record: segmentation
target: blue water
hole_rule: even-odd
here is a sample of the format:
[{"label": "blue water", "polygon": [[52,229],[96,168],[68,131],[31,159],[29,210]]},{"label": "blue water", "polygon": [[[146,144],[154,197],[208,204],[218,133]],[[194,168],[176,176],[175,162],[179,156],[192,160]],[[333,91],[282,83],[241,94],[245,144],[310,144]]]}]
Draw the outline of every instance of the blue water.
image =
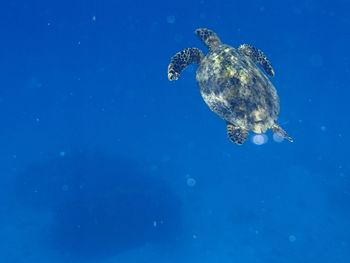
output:
[{"label": "blue water", "polygon": [[[348,0],[266,1],[124,1],[72,1],[14,0],[1,2],[0,33],[0,121],[0,263],[64,263],[68,262],[117,263],[169,262],[310,263],[350,263],[350,150],[349,138],[350,24]],[[212,113],[202,100],[195,79],[196,66],[189,66],[175,83],[167,81],[167,66],[172,55],[185,47],[197,47],[207,52],[206,48],[194,34],[196,27],[208,27],[216,31],[224,42],[236,47],[243,43],[249,43],[263,50],[273,64],[276,74],[272,81],[276,87],[281,101],[280,123],[294,139],[293,143],[275,140],[271,131],[267,132],[263,146],[253,142],[258,138],[252,134],[243,146],[234,145],[226,137],[225,122]]]}]

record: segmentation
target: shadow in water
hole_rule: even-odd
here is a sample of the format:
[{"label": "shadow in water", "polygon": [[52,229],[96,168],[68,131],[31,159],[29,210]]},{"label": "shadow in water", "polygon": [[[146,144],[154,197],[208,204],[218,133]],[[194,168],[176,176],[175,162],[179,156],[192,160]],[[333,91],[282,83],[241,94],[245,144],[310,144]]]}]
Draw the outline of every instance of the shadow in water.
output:
[{"label": "shadow in water", "polygon": [[17,195],[22,204],[33,209],[49,210],[53,213],[53,221],[48,234],[49,243],[64,257],[86,259],[101,258],[114,255],[129,249],[136,248],[145,244],[163,244],[170,243],[176,240],[181,229],[181,209],[179,201],[169,186],[157,176],[146,173],[137,164],[120,159],[114,159],[101,154],[77,154],[55,159],[48,162],[34,165],[19,175],[17,179]]}]

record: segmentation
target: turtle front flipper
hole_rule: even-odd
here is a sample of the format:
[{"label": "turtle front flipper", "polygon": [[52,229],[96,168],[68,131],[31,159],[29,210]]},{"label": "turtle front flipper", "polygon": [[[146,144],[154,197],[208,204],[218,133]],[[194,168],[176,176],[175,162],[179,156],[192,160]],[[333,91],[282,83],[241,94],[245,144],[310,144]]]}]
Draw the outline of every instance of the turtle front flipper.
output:
[{"label": "turtle front flipper", "polygon": [[289,136],[287,132],[277,124],[274,124],[272,127],[273,132],[276,133],[283,138],[289,140],[287,141],[293,142],[293,138],[290,136]]},{"label": "turtle front flipper", "polygon": [[241,145],[244,143],[248,136],[248,130],[238,127],[230,123],[227,123],[227,135],[232,142],[236,144]]},{"label": "turtle front flipper", "polygon": [[196,48],[187,48],[177,53],[171,58],[171,62],[168,66],[168,78],[170,81],[178,79],[181,73],[185,67],[191,64],[196,63],[198,64],[204,56],[204,55],[200,49]]},{"label": "turtle front flipper", "polygon": [[247,56],[248,56],[256,63],[260,65],[269,76],[274,76],[275,74],[274,70],[271,64],[271,63],[263,52],[255,47],[248,44],[243,44],[239,46],[238,50]]},{"label": "turtle front flipper", "polygon": [[195,30],[195,32],[200,39],[204,42],[209,49],[209,50],[213,50],[216,47],[221,44],[221,40],[220,39],[215,32],[209,29],[205,28],[199,28]]}]

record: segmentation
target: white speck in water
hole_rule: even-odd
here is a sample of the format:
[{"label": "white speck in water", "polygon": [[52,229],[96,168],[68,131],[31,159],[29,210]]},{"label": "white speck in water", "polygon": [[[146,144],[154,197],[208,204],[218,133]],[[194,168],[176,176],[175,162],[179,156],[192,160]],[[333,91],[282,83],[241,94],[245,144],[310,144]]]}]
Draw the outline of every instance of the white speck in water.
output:
[{"label": "white speck in water", "polygon": [[195,234],[194,233],[192,237],[194,238],[192,239],[197,239],[197,235]]},{"label": "white speck in water", "polygon": [[194,178],[190,177],[188,178],[187,179],[187,185],[190,187],[194,187],[196,184],[196,180]]},{"label": "white speck in water", "polygon": [[92,16],[92,21],[96,21],[96,16]]},{"label": "white speck in water", "polygon": [[326,130],[326,126],[322,126],[320,127],[321,131],[325,132]]},{"label": "white speck in water", "polygon": [[174,15],[171,15],[167,16],[167,17],[166,21],[167,19],[167,23],[172,24],[174,24],[176,20],[175,16]]},{"label": "white speck in water", "polygon": [[63,151],[62,151],[58,154],[62,157],[66,156],[65,155],[65,152]]},{"label": "white speck in water", "polygon": [[295,242],[296,240],[296,236],[294,235],[289,235],[289,241],[291,242]]},{"label": "white speck in water", "polygon": [[264,134],[257,134],[252,137],[252,142],[257,145],[262,145],[266,143],[267,143],[268,139],[266,135]]},{"label": "white speck in water", "polygon": [[153,226],[156,227],[157,227],[157,221],[153,221]]}]

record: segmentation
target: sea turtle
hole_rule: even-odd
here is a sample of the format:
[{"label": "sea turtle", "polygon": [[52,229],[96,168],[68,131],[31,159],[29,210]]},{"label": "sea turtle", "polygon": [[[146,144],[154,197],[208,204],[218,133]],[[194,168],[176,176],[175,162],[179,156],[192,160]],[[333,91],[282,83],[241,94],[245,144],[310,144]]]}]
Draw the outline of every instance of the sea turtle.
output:
[{"label": "sea turtle", "polygon": [[292,138],[281,128],[277,122],[277,118],[280,110],[279,103],[279,98],[275,88],[268,78],[259,67],[261,67],[269,77],[274,76],[274,71],[270,62],[261,50],[247,44],[243,44],[236,48],[223,44],[215,32],[206,28],[200,28],[194,31],[210,50],[206,56],[199,48],[187,48],[175,54],[171,59],[168,69],[168,80],[177,80],[184,68],[190,64],[197,63],[199,66],[196,72],[196,79],[199,86],[202,97],[211,110],[217,114],[226,121],[227,130],[227,134],[231,141],[239,145],[243,144],[248,136],[248,131],[250,130],[257,134],[264,133],[267,129],[271,129],[282,137],[292,142]]}]

